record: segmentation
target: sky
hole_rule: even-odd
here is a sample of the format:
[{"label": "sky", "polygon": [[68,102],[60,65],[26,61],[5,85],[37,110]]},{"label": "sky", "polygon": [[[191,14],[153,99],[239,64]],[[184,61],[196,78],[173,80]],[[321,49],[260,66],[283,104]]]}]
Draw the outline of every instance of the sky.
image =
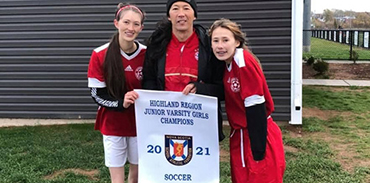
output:
[{"label": "sky", "polygon": [[370,0],[311,0],[311,11],[315,13],[322,13],[324,9],[334,9],[345,10],[351,10],[357,12],[370,12]]}]

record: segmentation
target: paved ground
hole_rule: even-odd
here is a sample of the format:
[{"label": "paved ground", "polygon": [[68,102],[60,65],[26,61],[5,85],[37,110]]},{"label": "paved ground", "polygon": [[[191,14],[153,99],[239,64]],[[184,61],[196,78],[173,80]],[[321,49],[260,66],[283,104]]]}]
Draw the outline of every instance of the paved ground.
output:
[{"label": "paved ground", "polygon": [[370,86],[370,80],[337,80],[319,79],[303,79],[302,85],[317,85],[334,86]]},{"label": "paved ground", "polygon": [[[355,63],[353,61],[345,60],[325,60],[325,62],[330,63],[338,63],[347,64],[351,64]],[[359,64],[364,63],[370,63],[370,60],[362,60],[361,61],[357,61],[355,62]],[[307,62],[303,60],[302,62],[305,63]]]},{"label": "paved ground", "polygon": [[[331,63],[343,63],[350,64],[355,63],[353,61],[341,60],[325,60],[326,62]],[[370,63],[370,59],[369,61],[360,60],[362,61],[357,61],[355,62],[359,64],[364,63]]]}]

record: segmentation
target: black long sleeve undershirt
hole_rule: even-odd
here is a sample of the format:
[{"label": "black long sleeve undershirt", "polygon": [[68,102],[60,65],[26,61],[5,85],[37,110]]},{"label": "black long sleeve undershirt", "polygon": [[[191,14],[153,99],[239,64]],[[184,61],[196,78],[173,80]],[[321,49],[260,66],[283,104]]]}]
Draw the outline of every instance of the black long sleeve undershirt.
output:
[{"label": "black long sleeve undershirt", "polygon": [[123,103],[123,99],[120,99],[118,100],[110,96],[106,87],[102,88],[90,88],[91,96],[96,103],[100,106],[104,107],[111,110],[118,111],[122,111],[124,110]]},{"label": "black long sleeve undershirt", "polygon": [[246,107],[247,128],[248,130],[253,157],[255,161],[259,161],[264,159],[266,149],[267,133],[267,121],[265,103],[261,103],[263,104],[258,104],[250,107]]}]

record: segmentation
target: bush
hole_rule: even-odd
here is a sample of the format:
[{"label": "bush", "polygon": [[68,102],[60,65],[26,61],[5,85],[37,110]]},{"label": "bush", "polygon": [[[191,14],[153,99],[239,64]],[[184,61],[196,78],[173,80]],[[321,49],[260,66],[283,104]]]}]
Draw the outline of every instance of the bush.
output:
[{"label": "bush", "polygon": [[306,64],[309,66],[312,66],[310,65],[314,64],[315,60],[316,59],[312,56],[307,60]]},{"label": "bush", "polygon": [[319,59],[314,63],[313,64],[313,69],[318,72],[318,73],[322,75],[323,74],[328,71],[329,67],[329,64],[326,62],[320,59]]},{"label": "bush", "polygon": [[349,59],[355,62],[353,63],[356,63],[357,59],[358,61],[359,55],[356,51],[352,50],[352,58]]}]

